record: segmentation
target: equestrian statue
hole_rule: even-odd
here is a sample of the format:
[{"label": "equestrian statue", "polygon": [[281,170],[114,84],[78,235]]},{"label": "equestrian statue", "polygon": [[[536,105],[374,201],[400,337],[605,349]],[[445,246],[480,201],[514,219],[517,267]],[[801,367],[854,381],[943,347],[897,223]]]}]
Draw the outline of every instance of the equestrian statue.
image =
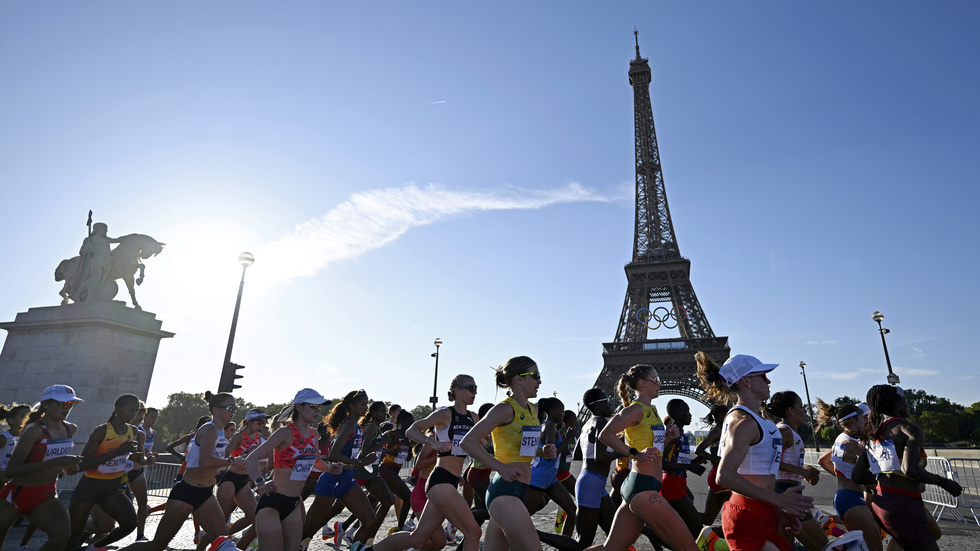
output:
[{"label": "equestrian statue", "polygon": [[[140,286],[144,279],[145,266],[141,261],[157,255],[163,250],[164,244],[147,235],[131,234],[116,238],[108,237],[108,226],[101,222],[92,224],[92,214],[90,210],[88,221],[89,235],[84,240],[78,256],[62,261],[55,271],[55,282],[65,281],[59,294],[63,299],[61,304],[88,302],[105,302],[113,300],[118,291],[117,279],[123,279],[128,289],[134,309],[142,310],[136,299],[134,283]],[[115,248],[110,250],[110,244],[118,244]],[[138,269],[139,277],[133,278]]]}]

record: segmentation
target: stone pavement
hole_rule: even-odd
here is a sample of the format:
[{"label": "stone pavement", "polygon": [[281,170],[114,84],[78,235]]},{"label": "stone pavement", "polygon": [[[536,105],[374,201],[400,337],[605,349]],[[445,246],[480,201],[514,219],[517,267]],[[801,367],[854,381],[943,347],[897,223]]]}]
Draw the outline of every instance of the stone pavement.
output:
[{"label": "stone pavement", "polygon": [[[977,551],[980,547],[980,527],[970,520],[971,524],[963,524],[952,521],[947,513],[939,523],[944,535],[938,542],[941,551]],[[805,493],[813,497],[815,506],[829,512],[833,511],[832,501],[836,486],[829,477],[824,477],[817,486],[807,488]],[[193,524],[188,520],[167,549],[193,551],[197,548],[193,543]],[[557,506],[552,503],[534,517],[534,521],[540,531],[553,530]],[[701,509],[708,488],[703,477],[691,476],[688,482],[695,496],[695,504]],[[25,529],[23,525],[10,530],[1,551],[15,551]],[[345,543],[339,548],[333,545],[332,540],[324,541],[317,536],[309,547],[309,551],[347,551],[348,547]],[[155,513],[148,518],[146,532],[151,537],[155,530],[155,526],[162,517],[162,513]],[[35,536],[27,547],[32,551],[38,551],[46,538],[40,533]],[[378,534],[386,534],[395,524],[395,516],[390,512]],[[636,544],[637,551],[652,551],[652,546],[642,537]],[[136,535],[131,535],[114,547],[122,547],[134,541]],[[150,496],[150,506],[162,503],[166,499]],[[572,470],[576,474],[580,468],[577,461]],[[597,536],[597,541],[601,543],[602,531]],[[311,497],[307,502],[307,507],[313,502]],[[346,517],[346,513],[336,519],[341,520]],[[455,546],[447,546],[447,550],[452,550]]]}]

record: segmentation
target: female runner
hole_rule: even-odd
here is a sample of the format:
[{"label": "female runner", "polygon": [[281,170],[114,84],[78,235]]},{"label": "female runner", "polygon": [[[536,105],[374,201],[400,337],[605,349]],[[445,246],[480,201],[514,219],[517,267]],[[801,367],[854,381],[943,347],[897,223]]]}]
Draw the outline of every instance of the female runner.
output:
[{"label": "female runner", "polygon": [[[804,465],[804,448],[802,440],[797,431],[798,427],[806,422],[807,416],[800,397],[794,391],[781,391],[773,395],[764,409],[765,416],[771,420],[778,420],[777,425],[782,438],[780,468],[776,478],[775,489],[776,493],[782,493],[791,488],[802,486],[803,478],[812,485],[817,485],[819,478],[819,472],[815,467]],[[819,551],[828,544],[828,539],[821,526],[814,518],[809,509],[801,519],[802,530],[796,537],[807,549]],[[794,536],[785,533],[788,543],[793,544]]]},{"label": "female runner", "polygon": [[24,420],[31,411],[30,406],[21,404],[22,405],[13,405],[8,409],[0,404],[0,417],[8,426],[8,430],[0,434],[0,482],[5,484],[8,480],[4,473],[16,443],[20,436],[24,424]]},{"label": "female runner", "polygon": [[732,496],[722,510],[722,526],[727,543],[732,551],[753,550],[775,550],[791,551],[792,547],[780,533],[780,526],[787,528],[791,533],[798,533],[801,528],[799,519],[812,505],[812,499],[802,495],[795,488],[779,494],[774,491],[775,476],[779,469],[782,445],[782,439],[775,424],[760,416],[764,401],[770,397],[769,382],[766,374],[779,364],[764,364],[752,356],[742,355],[731,356],[720,368],[703,352],[698,352],[696,358],[698,365],[698,376],[709,400],[730,400],[735,396],[736,404],[726,417],[721,440],[717,483],[732,491]]},{"label": "female runner", "polygon": [[[430,444],[438,453],[436,466],[430,475],[426,484],[427,501],[415,531],[395,533],[372,547],[377,551],[396,551],[412,547],[420,550],[431,539],[434,546],[438,548],[444,545],[443,534],[441,529],[443,521],[448,519],[465,536],[460,548],[466,551],[477,551],[480,541],[481,531],[464,499],[458,491],[459,484],[466,453],[459,444],[478,420],[478,415],[467,408],[475,402],[477,387],[472,376],[460,374],[451,381],[448,397],[455,402],[452,407],[438,409],[427,417],[414,423],[406,432],[406,436],[416,442]],[[437,440],[425,436],[424,430],[435,427]],[[351,551],[359,551],[361,547],[354,545]]]},{"label": "female runner", "polygon": [[[0,416],[7,424],[8,430],[0,434],[0,487],[9,480],[4,473],[12,452],[23,428],[24,420],[31,411],[31,406],[21,404],[12,406],[8,409],[0,405]],[[29,523],[17,551],[27,551],[27,545],[33,535],[35,527]]]},{"label": "female runner", "polygon": [[234,522],[229,528],[229,533],[234,534],[245,529],[254,522],[256,507],[256,500],[244,460],[264,442],[260,429],[270,417],[259,409],[252,409],[246,415],[241,427],[228,442],[229,456],[243,460],[224,471],[218,481],[216,497],[225,517],[229,518],[236,505],[242,510],[243,516]]},{"label": "female runner", "polygon": [[390,438],[392,442],[385,451],[379,470],[380,477],[384,480],[392,494],[400,499],[401,504],[397,513],[396,525],[391,532],[396,532],[402,530],[411,508],[411,492],[400,475],[400,471],[405,461],[409,459],[411,448],[411,441],[405,436],[405,432],[415,421],[414,416],[408,411],[399,409],[395,427]]},{"label": "female runner", "polygon": [[[624,408],[609,421],[600,433],[599,440],[618,453],[633,459],[633,466],[622,485],[623,504],[619,508],[603,548],[610,550],[626,549],[633,544],[642,532],[644,525],[649,525],[660,539],[673,549],[694,551],[698,549],[683,520],[659,492],[662,487],[662,455],[664,446],[678,438],[679,432],[675,425],[664,425],[656,409],[650,402],[659,395],[661,381],[655,369],[648,365],[634,365],[619,379],[618,390]],[[636,391],[636,399],[630,402],[630,390]],[[616,435],[621,432],[625,434],[625,443]]]},{"label": "female runner", "polygon": [[[517,551],[541,551],[541,544],[536,529],[524,504],[531,480],[530,461],[538,455],[550,460],[557,456],[555,445],[539,446],[541,431],[536,408],[528,400],[535,397],[541,382],[540,370],[533,360],[524,355],[510,359],[496,370],[495,382],[498,387],[509,389],[510,396],[495,406],[466,434],[461,443],[462,450],[481,463],[491,466],[496,472],[491,480],[486,499],[490,517],[484,544],[484,551],[503,551],[509,547]],[[492,434],[495,455],[490,455],[483,447],[482,440]]]},{"label": "female runner", "polygon": [[701,420],[712,426],[708,433],[697,446],[695,453],[697,457],[710,461],[712,465],[708,472],[707,479],[709,490],[705,498],[704,508],[701,514],[701,521],[703,525],[713,525],[723,505],[731,497],[731,491],[717,484],[717,470],[720,457],[717,453],[711,453],[712,446],[716,452],[721,435],[724,421],[731,406],[726,403],[712,406],[707,416]]},{"label": "female runner", "polygon": [[691,462],[689,440],[683,429],[693,421],[689,406],[682,399],[671,399],[667,405],[668,417],[678,430],[679,436],[665,448],[663,463],[664,473],[661,494],[684,521],[693,536],[698,536],[702,528],[700,516],[688,492],[687,481],[687,472],[691,471],[698,475],[704,474],[706,468],[697,462]]},{"label": "female runner", "polygon": [[865,431],[866,453],[861,455],[855,467],[853,480],[865,484],[873,484],[877,478],[876,492],[871,505],[872,511],[879,524],[892,535],[904,551],[939,550],[936,538],[930,531],[921,495],[921,484],[936,484],[955,496],[959,496],[963,488],[956,482],[926,470],[926,457],[922,445],[924,438],[924,429],[906,420],[909,412],[903,389],[889,385],[877,385],[868,390],[866,401],[871,409],[869,424]]},{"label": "female runner", "polygon": [[[377,519],[384,519],[393,504],[393,498],[386,482],[379,475],[382,451],[387,442],[385,436],[381,431],[379,424],[384,422],[387,417],[387,407],[385,403],[380,401],[376,401],[371,404],[366,415],[360,420],[363,442],[362,455],[370,455],[377,458],[369,465],[354,468],[354,476],[360,486],[364,487],[377,502],[374,510]],[[368,533],[365,539],[373,539],[377,533]],[[386,438],[393,438],[392,434]]]},{"label": "female runner", "polygon": [[139,456],[141,447],[137,438],[138,430],[130,423],[138,412],[141,403],[135,395],[125,394],[116,399],[114,409],[107,423],[99,426],[92,432],[83,450],[78,469],[84,472],[71,496],[69,511],[72,525],[72,534],[69,541],[68,550],[80,545],[89,515],[96,504],[102,511],[118,523],[118,527],[91,544],[93,549],[104,547],[121,539],[133,531],[137,525],[136,513],[130,498],[124,491],[131,454]]},{"label": "female runner", "polygon": [[557,398],[545,397],[537,402],[539,415],[543,418],[541,443],[555,445],[557,456],[550,460],[535,456],[531,463],[531,480],[526,502],[529,511],[533,515],[543,508],[546,503],[544,495],[554,501],[567,516],[560,533],[570,536],[575,529],[575,510],[574,499],[557,477],[560,467],[560,458],[567,453],[569,441],[562,439],[560,429],[564,414],[564,404]]},{"label": "female runner", "polygon": [[339,473],[325,472],[319,479],[314,491],[315,497],[303,526],[303,540],[310,538],[329,520],[332,506],[338,498],[360,521],[362,525],[355,534],[354,540],[364,543],[369,535],[377,532],[381,520],[376,517],[366,496],[354,480],[351,468],[373,463],[375,456],[361,454],[362,438],[360,428],[356,421],[366,413],[368,408],[368,396],[364,390],[348,392],[344,397],[330,412],[327,418],[327,424],[333,437],[329,457],[330,461],[344,464],[345,468]]},{"label": "female runner", "polygon": [[39,407],[31,412],[24,421],[25,425],[8,461],[5,474],[9,479],[0,491],[0,546],[12,525],[23,517],[48,535],[48,541],[41,547],[41,551],[61,551],[67,543],[70,536],[70,520],[67,508],[56,496],[56,480],[63,472],[76,473],[81,456],[69,455],[73,445],[72,436],[76,429],[75,425],[65,421],[74,404],[84,401],[77,397],[71,387],[64,385],[53,385],[42,392]]},{"label": "female runner", "polygon": [[608,533],[612,523],[616,508],[606,490],[606,484],[612,462],[621,456],[613,450],[599,441],[599,435],[608,422],[613,413],[608,397],[602,389],[592,388],[585,392],[582,400],[593,415],[583,426],[579,444],[582,449],[582,469],[575,488],[575,498],[577,505],[577,528],[581,544],[587,547],[593,544],[598,525]]},{"label": "female runner", "polygon": [[[299,391],[294,397],[292,409],[287,415],[292,421],[280,428],[254,450],[246,455],[247,476],[253,481],[257,490],[261,495],[255,511],[255,529],[263,550],[279,551],[299,549],[303,524],[302,491],[313,465],[318,461],[318,440],[317,433],[313,426],[316,422],[322,405],[331,403],[314,390],[306,388]],[[260,458],[267,457],[274,450],[274,466],[272,480],[266,482],[259,464]],[[339,473],[341,469],[339,465],[332,467],[321,465],[321,469],[327,472]]]},{"label": "female runner", "polygon": [[135,543],[123,549],[135,551],[162,551],[175,536],[191,512],[209,536],[214,538],[211,550],[234,547],[228,535],[228,528],[221,508],[214,496],[214,486],[220,468],[242,463],[238,458],[226,458],[228,442],[220,428],[229,422],[237,409],[235,398],[229,393],[212,394],[209,390],[204,397],[211,412],[212,420],[199,428],[188,445],[185,456],[186,468],[181,481],[174,486],[169,495],[164,514],[151,541]]},{"label": "female runner", "polygon": [[837,437],[830,452],[821,457],[820,464],[837,479],[838,487],[834,497],[834,508],[848,530],[859,530],[863,533],[865,542],[869,551],[882,551],[882,545],[879,528],[870,509],[866,505],[864,497],[865,488],[851,479],[857,460],[865,451],[860,439],[866,425],[867,419],[858,406],[851,404],[837,406],[829,405],[818,398],[818,423],[822,426],[832,421],[836,423],[841,432]]},{"label": "female runner", "polygon": [[[141,402],[139,411],[132,423],[137,426],[139,433],[136,438],[141,445],[142,463],[136,463],[133,469],[127,473],[129,487],[137,501],[137,516],[136,537],[137,541],[146,540],[145,533],[145,524],[148,513],[147,483],[144,472],[146,467],[156,463],[158,455],[152,451],[156,432],[153,428],[158,418],[158,410],[154,408],[148,408]],[[136,454],[132,458],[140,459]]]}]

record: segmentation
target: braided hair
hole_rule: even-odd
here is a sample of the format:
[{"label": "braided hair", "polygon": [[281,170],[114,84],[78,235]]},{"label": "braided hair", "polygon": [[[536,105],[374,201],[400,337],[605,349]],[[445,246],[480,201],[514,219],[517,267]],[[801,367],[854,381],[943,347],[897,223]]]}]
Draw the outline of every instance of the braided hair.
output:
[{"label": "braided hair", "polygon": [[900,417],[902,416],[899,410],[899,404],[904,398],[904,391],[901,387],[884,384],[880,384],[872,387],[868,392],[866,398],[866,403],[870,407],[871,411],[865,433],[865,438],[872,438],[877,435],[886,416]]}]

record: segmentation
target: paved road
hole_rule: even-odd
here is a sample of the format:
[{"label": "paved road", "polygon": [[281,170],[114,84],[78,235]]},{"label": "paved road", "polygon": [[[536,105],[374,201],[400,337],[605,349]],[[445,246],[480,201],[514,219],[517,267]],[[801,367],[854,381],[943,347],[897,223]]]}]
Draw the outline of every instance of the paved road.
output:
[{"label": "paved road", "polygon": [[[975,524],[961,524],[951,521],[948,513],[940,523],[944,535],[939,541],[939,548],[944,551],[977,551],[980,547],[980,527]],[[836,486],[832,478],[824,476],[816,487],[808,487],[805,493],[813,497],[816,506],[828,512],[833,512],[832,501]],[[194,551],[192,523],[188,521],[167,549]],[[533,519],[540,530],[552,530],[557,507],[551,504]],[[702,508],[708,485],[703,477],[692,476],[689,480],[689,484],[696,497],[697,506]],[[1,551],[15,551],[24,531],[24,527],[16,527],[9,532]],[[346,551],[348,546],[344,545],[339,549],[330,542],[317,538],[310,544],[309,551]],[[162,514],[152,514],[148,520],[147,533],[151,537]],[[45,539],[43,535],[37,534],[27,547],[32,551],[39,550]],[[379,533],[384,534],[396,523],[393,514],[389,514]],[[636,543],[637,551],[652,551],[651,546],[644,538]],[[150,497],[150,506],[163,502],[162,498]],[[130,544],[135,539],[132,535],[122,541],[120,546]],[[572,472],[577,472],[580,468],[577,461]]]}]

